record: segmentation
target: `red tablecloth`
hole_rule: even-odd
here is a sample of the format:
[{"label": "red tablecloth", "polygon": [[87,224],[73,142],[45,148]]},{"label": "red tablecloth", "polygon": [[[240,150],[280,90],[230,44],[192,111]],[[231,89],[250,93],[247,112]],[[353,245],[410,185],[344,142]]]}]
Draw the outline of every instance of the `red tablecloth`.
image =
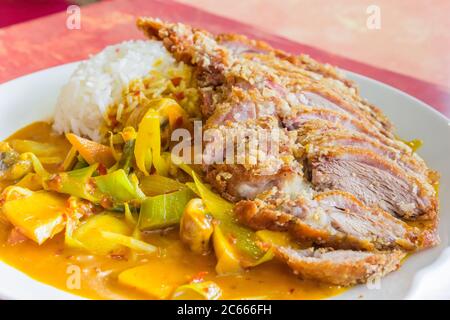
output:
[{"label": "red tablecloth", "polygon": [[3,27],[25,21],[38,18],[49,14],[65,10],[70,3],[70,0],[0,0],[0,28]]},{"label": "red tablecloth", "polygon": [[106,45],[115,43],[128,39],[144,38],[135,27],[134,22],[137,16],[145,15],[173,21],[179,21],[206,28],[213,32],[227,32],[242,33],[252,37],[267,41],[275,47],[294,53],[306,53],[323,62],[327,62],[338,66],[370,77],[391,85],[414,96],[427,103],[446,115],[450,117],[450,93],[440,86],[383,69],[367,65],[277,36],[269,34],[250,26],[205,12],[198,9],[169,0],[135,0],[131,1],[113,0],[82,7],[81,12],[81,30],[69,30],[66,26],[67,13],[63,12],[9,27],[0,29],[0,83],[34,71],[69,62],[86,58],[88,55],[99,51]]}]

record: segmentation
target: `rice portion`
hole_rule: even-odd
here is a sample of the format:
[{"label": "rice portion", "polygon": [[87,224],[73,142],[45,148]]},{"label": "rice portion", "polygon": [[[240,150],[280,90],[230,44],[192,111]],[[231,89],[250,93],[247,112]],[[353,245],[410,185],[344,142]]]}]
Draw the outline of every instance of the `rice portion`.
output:
[{"label": "rice portion", "polygon": [[171,69],[175,68],[177,64],[175,60],[159,41],[139,41],[128,41],[115,45],[106,47],[103,51],[93,56],[88,60],[81,63],[74,72],[68,82],[62,89],[57,101],[53,127],[58,133],[72,132],[86,137],[99,142],[102,138],[101,126],[108,117],[108,109],[112,106],[121,104],[123,99],[123,92],[133,80],[143,78],[151,72],[156,72],[160,74],[168,74]]}]

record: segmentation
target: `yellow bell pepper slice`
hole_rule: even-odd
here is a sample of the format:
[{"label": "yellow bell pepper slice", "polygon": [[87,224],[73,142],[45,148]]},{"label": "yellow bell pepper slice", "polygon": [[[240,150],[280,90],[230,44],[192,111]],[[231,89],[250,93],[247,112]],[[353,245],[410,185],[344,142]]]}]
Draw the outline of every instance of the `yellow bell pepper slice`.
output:
[{"label": "yellow bell pepper slice", "polygon": [[227,218],[231,215],[233,208],[233,204],[227,201],[214,192],[201,182],[193,170],[191,173],[194,180],[195,186],[200,195],[204,202],[208,210],[214,217],[218,219]]},{"label": "yellow bell pepper slice", "polygon": [[[219,261],[216,270],[220,270],[225,273],[227,268],[218,265],[230,266],[231,272],[236,272],[237,268],[229,261],[236,259],[240,260],[240,265],[245,268],[256,266],[272,259],[273,257],[271,250],[265,251],[260,248],[257,243],[257,239],[255,232],[239,224],[235,219],[233,215],[233,204],[220,197],[200,181],[195,172],[191,172],[195,184],[186,183],[190,188],[200,196],[205,204],[208,211],[219,223],[215,226],[213,238],[215,251]],[[216,252],[217,248],[227,252],[223,259],[228,262],[221,263],[219,257],[223,254]],[[216,242],[223,242],[223,244],[216,244]]]},{"label": "yellow bell pepper slice", "polygon": [[142,120],[145,113],[150,109],[156,110],[164,122],[168,121],[170,130],[173,130],[177,128],[182,127],[190,129],[191,124],[189,120],[189,116],[187,112],[174,100],[169,98],[157,98],[151,100],[147,102],[142,106],[134,110],[130,115],[126,123],[127,126],[137,128],[139,124]]},{"label": "yellow bell pepper slice", "polygon": [[189,121],[189,117],[185,110],[174,100],[169,98],[162,98],[160,99],[156,99],[151,102],[151,106],[157,110],[161,117],[165,117],[168,118],[169,122],[170,129],[173,130],[178,127],[185,126],[189,127],[190,123]]},{"label": "yellow bell pepper slice", "polygon": [[157,111],[153,109],[149,109],[140,122],[136,138],[134,153],[135,153],[136,164],[141,171],[146,175],[149,175],[149,171],[152,165],[155,167],[157,173],[166,177],[168,169],[161,157],[161,147],[160,124],[159,116]]},{"label": "yellow bell pepper slice", "polygon": [[161,158],[161,134],[160,127],[162,119],[168,119],[170,130],[180,127],[180,123],[187,127],[190,124],[187,113],[183,110],[175,100],[167,98],[151,100],[147,106],[148,110],[140,121],[136,138],[135,153],[136,163],[138,167],[145,175],[149,175],[149,171],[152,163],[158,175],[167,176],[169,167],[167,163]]},{"label": "yellow bell pepper slice", "polygon": [[243,270],[240,263],[240,259],[237,254],[236,250],[228,240],[223,233],[220,227],[216,226],[214,229],[213,238],[214,251],[217,258],[216,271],[219,275],[234,274],[241,273]]}]

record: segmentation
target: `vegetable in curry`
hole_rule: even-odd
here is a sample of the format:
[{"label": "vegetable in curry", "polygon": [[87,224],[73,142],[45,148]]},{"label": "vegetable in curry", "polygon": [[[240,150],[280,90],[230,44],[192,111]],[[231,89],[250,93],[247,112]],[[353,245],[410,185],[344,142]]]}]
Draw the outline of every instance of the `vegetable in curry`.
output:
[{"label": "vegetable in curry", "polygon": [[[57,135],[46,122],[34,123],[20,130],[0,144],[0,259],[38,280],[75,294],[91,298],[174,299],[297,299],[330,297],[343,289],[297,279],[286,266],[274,260],[270,249],[264,249],[260,242],[275,241],[284,236],[273,232],[257,233],[239,224],[232,215],[233,205],[216,194],[190,166],[171,163],[168,153],[167,134],[179,126],[189,128],[189,122],[182,108],[172,99],[154,99],[146,110],[130,115],[127,125],[117,132],[110,134],[108,143],[101,144],[73,134]],[[72,265],[80,268],[80,286],[75,288],[68,285],[68,271]]]}]

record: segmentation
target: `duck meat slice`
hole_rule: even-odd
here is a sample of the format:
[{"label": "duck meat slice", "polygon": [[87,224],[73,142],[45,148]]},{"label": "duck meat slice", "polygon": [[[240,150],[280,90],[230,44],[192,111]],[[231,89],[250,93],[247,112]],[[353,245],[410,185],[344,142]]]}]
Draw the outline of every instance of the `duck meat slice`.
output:
[{"label": "duck meat slice", "polygon": [[407,173],[397,163],[368,150],[363,150],[350,147],[340,147],[330,148],[322,147],[308,156],[309,168],[311,172],[312,184],[318,191],[335,190],[341,190],[352,194],[368,206],[380,208],[394,215],[407,219],[414,220],[419,219],[424,220],[436,218],[438,205],[435,189],[428,181]]},{"label": "duck meat slice", "polygon": [[338,191],[320,193],[311,200],[300,196],[293,200],[288,197],[277,194],[272,198],[265,200],[256,199],[252,201],[244,200],[237,203],[235,213],[238,219],[244,224],[256,230],[288,231],[294,239],[301,241],[311,241],[317,245],[343,249],[382,250],[396,248],[401,248],[405,250],[414,250],[423,246],[422,240],[419,235],[419,230],[411,227],[402,221],[379,209],[368,208],[350,194]]},{"label": "duck meat slice", "polygon": [[435,183],[432,178],[433,174],[429,170],[424,161],[412,152],[403,152],[397,149],[382,144],[377,140],[362,134],[345,130],[344,128],[323,126],[320,122],[318,125],[311,123],[307,123],[301,128],[297,130],[297,138],[299,143],[303,146],[308,146],[308,150],[320,150],[321,148],[342,147],[349,147],[373,152],[382,157],[384,157],[395,162],[410,175],[414,175],[430,183]]}]

